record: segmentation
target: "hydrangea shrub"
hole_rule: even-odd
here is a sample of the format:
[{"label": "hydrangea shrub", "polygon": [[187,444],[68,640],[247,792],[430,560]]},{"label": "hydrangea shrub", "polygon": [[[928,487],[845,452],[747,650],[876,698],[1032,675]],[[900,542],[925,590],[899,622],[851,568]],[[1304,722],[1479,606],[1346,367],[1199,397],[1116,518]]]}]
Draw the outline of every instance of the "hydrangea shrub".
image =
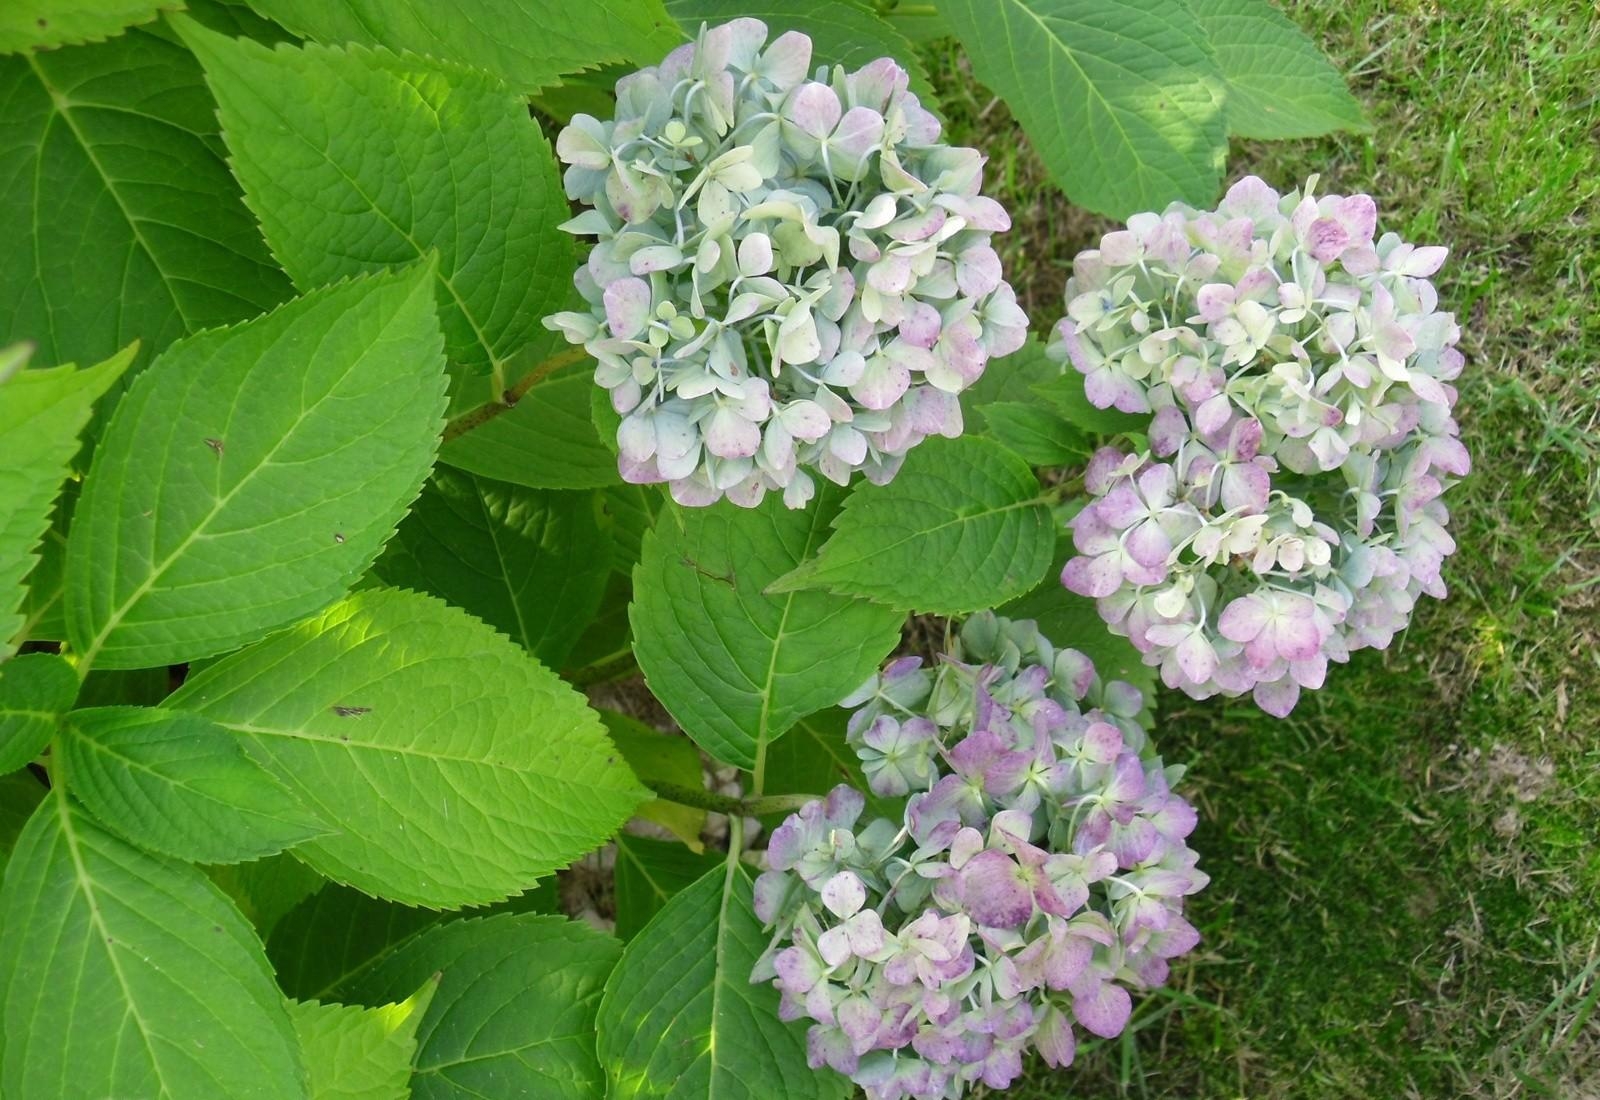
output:
[{"label": "hydrangea shrub", "polygon": [[1163,764],[1137,719],[1144,702],[1137,688],[1118,681],[1103,682],[1081,651],[1057,648],[1028,621],[1015,622],[986,613],[967,620],[952,651],[930,669],[917,656],[894,660],[850,698],[849,738],[873,794],[907,798],[903,817],[862,821],[863,795],[845,785],[789,817],[770,837],[767,871],[755,883],[755,911],[776,933],[753,978],[774,980],[786,1018],[806,1018],[809,1062],[850,1076],[875,1100],[960,1096],[975,1081],[1003,1089],[1022,1072],[1024,1054],[1035,1048],[1051,1067],[1072,1063],[1078,1029],[1106,1039],[1119,1035],[1129,1020],[1133,994],[1165,983],[1171,960],[1194,948],[1200,936],[1183,915],[1185,900],[1208,882],[1186,840],[1196,823],[1194,808],[1171,790],[1184,769]]},{"label": "hydrangea shrub", "polygon": [[878,483],[892,478],[907,451],[929,435],[959,436],[963,421],[957,396],[981,375],[988,360],[1020,348],[1028,326],[989,241],[1011,223],[1000,203],[980,193],[983,159],[977,151],[940,143],[940,124],[909,89],[907,72],[887,57],[855,71],[819,66],[813,79],[811,39],[793,30],[771,40],[760,20],[742,19],[706,30],[661,62],[618,81],[616,117],[605,122],[580,113],[557,139],[568,196],[592,208],[566,226],[597,239],[575,279],[590,311],[555,315],[549,321],[595,357],[595,377],[622,418],[617,434],[621,475],[634,483],[666,482],[679,504],[706,505],[724,497],[751,507],[773,490],[798,509],[814,496],[813,471],[843,486],[856,469]]},{"label": "hydrangea shrub", "polygon": [[[1185,840],[1196,820],[1147,740],[1143,689],[1095,673],[1148,671],[1048,575],[1091,437],[1117,431],[1031,339],[996,252],[1009,221],[978,152],[945,143],[932,81],[888,6],[770,0],[752,20],[731,0],[597,0],[583,5],[458,0],[437,20],[414,0],[95,4],[33,0],[0,6],[0,103],[11,166],[0,187],[0,723],[0,1096],[236,1097],[467,1095],[626,1100],[942,1095],[1011,1081],[1029,1051],[1064,1066],[1079,1040],[1124,1030],[1133,1000],[1196,940],[1184,900],[1205,883]],[[1360,123],[1335,73],[1265,0],[1148,3],[1110,37],[1056,35],[1062,0],[1011,0],[1001,20],[976,0],[940,0],[986,84],[1002,93],[1073,201],[1103,211],[1214,197],[1226,127],[1264,137]],[[1348,451],[1382,465],[1371,571],[1402,559],[1409,580],[1338,628],[1378,630],[1443,536],[1433,486],[1458,463],[1424,374],[1449,398],[1447,347],[1415,274],[1432,254],[1372,242],[1377,268],[1358,273],[1348,239],[1337,263],[1364,288],[1350,312],[1412,377],[1363,415],[1433,444],[1350,437]],[[1172,400],[1214,455],[1228,502],[1259,466],[1284,494],[1341,440],[1269,422],[1226,455],[1210,417]],[[892,660],[908,616],[971,616],[935,666]],[[1312,218],[1305,250],[1325,253],[1365,215],[1343,205]],[[1100,508],[1147,460],[1091,468]],[[1305,59],[1265,111],[1258,90],[1286,52]],[[1235,285],[1225,308],[1254,334],[1253,291]],[[1092,100],[1116,105],[1115,135],[1079,109]],[[1049,632],[985,611],[1022,602]],[[879,667],[849,716],[830,705]],[[1256,649],[1299,643],[1275,618]],[[1306,310],[1332,310],[1309,267]],[[1297,551],[1272,543],[1279,573]]]},{"label": "hydrangea shrub", "polygon": [[1083,374],[1087,396],[1096,406],[1149,415],[1148,450],[1097,452],[1085,478],[1093,499],[1072,521],[1075,556],[1061,575],[1067,588],[1094,599],[1110,628],[1129,637],[1169,685],[1197,697],[1251,692],[1264,709],[1282,717],[1294,707],[1302,688],[1322,687],[1329,665],[1364,647],[1384,648],[1406,626],[1419,596],[1445,597],[1441,563],[1454,550],[1443,493],[1471,467],[1454,418],[1459,328],[1430,281],[1447,252],[1377,231],[1377,205],[1369,195],[1315,195],[1315,182],[1283,196],[1257,178],[1236,182],[1214,212],[1175,204],[1163,214],[1141,214],[1076,258],[1066,291],[1067,315],[1053,330],[1051,353]]}]

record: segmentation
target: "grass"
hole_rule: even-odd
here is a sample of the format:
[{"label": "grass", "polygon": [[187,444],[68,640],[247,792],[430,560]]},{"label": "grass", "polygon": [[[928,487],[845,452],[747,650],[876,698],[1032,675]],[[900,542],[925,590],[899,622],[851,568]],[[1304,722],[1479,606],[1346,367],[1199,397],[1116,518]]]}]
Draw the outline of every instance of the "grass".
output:
[{"label": "grass", "polygon": [[[1452,598],[1427,604],[1390,652],[1360,654],[1283,722],[1244,703],[1163,698],[1160,740],[1168,759],[1187,760],[1204,821],[1194,842],[1214,883],[1193,905],[1207,939],[1199,956],[1139,1010],[1129,1038],[1085,1052],[1068,1073],[1033,1070],[1012,1097],[1600,1098],[1600,488],[1600,91],[1600,22],[1590,4],[1301,2],[1288,9],[1345,70],[1375,125],[1371,134],[1234,148],[1228,175],[1255,172],[1284,188],[1319,172],[1323,189],[1376,195],[1384,224],[1412,239],[1452,246],[1439,290],[1461,317],[1468,363],[1458,414],[1476,469],[1449,497],[1460,550],[1446,567]],[[1056,316],[1069,259],[1108,226],[1065,203],[999,103],[972,82],[957,48],[933,47],[954,137],[989,152],[992,184],[1017,217],[1003,259],[1040,330]]]}]

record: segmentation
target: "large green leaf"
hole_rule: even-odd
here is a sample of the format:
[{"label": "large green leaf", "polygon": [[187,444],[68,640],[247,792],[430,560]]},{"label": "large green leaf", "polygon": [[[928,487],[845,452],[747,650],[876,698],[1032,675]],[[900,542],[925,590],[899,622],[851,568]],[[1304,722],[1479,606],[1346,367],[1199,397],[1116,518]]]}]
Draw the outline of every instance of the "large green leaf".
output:
[{"label": "large green leaf", "polygon": [[722,853],[697,853],[679,843],[623,834],[616,839],[615,881],[616,934],[625,941],[633,938],[673,896],[696,881],[712,868],[723,864],[725,857]]},{"label": "large green leaf", "polygon": [[837,701],[864,680],[898,641],[902,614],[877,604],[821,592],[766,593],[766,587],[817,551],[841,495],[827,487],[808,511],[790,510],[773,494],[758,509],[716,508],[673,510],[645,537],[641,562],[635,571],[631,617],[637,659],[653,692],[692,738],[720,761],[760,771],[767,745],[806,714]]},{"label": "large green leaf", "polygon": [[308,294],[254,321],[188,338],[167,351],[138,378],[121,402],[98,449],[68,537],[66,613],[74,649],[105,667],[138,667],[202,657],[232,649],[329,603],[367,568],[420,488],[436,448],[444,401],[444,377],[428,267],[356,280]]},{"label": "large green leaf", "polygon": [[501,630],[550,667],[559,669],[598,609],[610,574],[610,546],[600,527],[593,493],[534,490],[440,467],[374,568],[386,583],[432,592]]},{"label": "large green leaf", "polygon": [[1181,199],[1203,205],[1215,198],[1226,148],[1222,79],[1200,23],[1183,0],[943,0],[939,6],[970,56],[977,78],[1004,97],[1048,168],[1073,201],[1099,213],[1119,218]]},{"label": "large green leaf", "polygon": [[1088,458],[1092,449],[1086,435],[1054,410],[1040,403],[1013,402],[1001,401],[984,406],[981,414],[988,438],[992,438],[1035,466],[1057,466],[1079,463]]},{"label": "large green leaf", "polygon": [[1047,568],[1054,542],[1050,513],[1027,462],[990,440],[966,437],[929,440],[912,452],[898,476],[886,486],[861,486],[850,496],[833,524],[835,530],[819,554],[768,588],[776,592],[819,586],[847,596],[865,597],[908,610],[954,615],[994,605],[1032,589]]},{"label": "large green leaf", "polygon": [[751,879],[741,864],[728,860],[674,896],[629,943],[608,983],[599,1007],[597,1046],[608,1084],[607,1100],[826,1100],[848,1096],[850,1083],[830,1071],[814,1072],[807,1065],[803,1024],[779,1021],[777,993],[768,983],[751,984],[750,973],[768,940],[753,909]]},{"label": "large green leaf", "polygon": [[102,41],[119,34],[130,26],[152,21],[164,10],[175,10],[183,7],[182,0],[10,0],[0,11],[0,53],[53,49],[60,46]]},{"label": "large green leaf", "polygon": [[410,1095],[408,1084],[417,1047],[416,1031],[437,987],[432,978],[416,993],[402,1002],[371,1008],[313,1002],[291,1003],[290,1012],[310,1076],[312,1100],[406,1100]]},{"label": "large green leaf", "polygon": [[287,298],[290,284],[271,261],[234,180],[213,145],[217,131],[214,106],[193,56],[176,44],[137,29],[104,44],[0,58],[0,237],[7,255],[0,267],[0,334],[34,340],[45,362],[97,362],[138,338],[148,353],[156,353],[177,337],[252,316]]},{"label": "large green leaf", "polygon": [[79,680],[75,669],[58,655],[32,652],[0,664],[0,775],[22,768],[40,754],[56,730],[59,717],[72,706],[79,689]]},{"label": "large green leaf", "polygon": [[186,20],[182,31],[204,64],[219,106],[232,164],[275,255],[302,291],[341,277],[414,262],[435,251],[441,324],[451,360],[502,376],[506,359],[539,331],[540,319],[567,299],[574,265],[572,239],[557,228],[569,215],[550,148],[519,97],[486,73],[368,49],[268,48],[247,39],[228,39]]},{"label": "large green leaf", "polygon": [[28,602],[25,614],[17,612],[26,594],[24,586],[40,559],[36,550],[52,523],[53,507],[79,444],[79,434],[88,422],[95,402],[129,365],[136,349],[132,346],[95,367],[80,371],[70,365],[51,369],[23,370],[26,346],[0,350],[0,453],[7,457],[0,465],[0,662],[10,656],[28,630],[48,609],[49,600]]},{"label": "large green leaf", "polygon": [[1368,130],[1359,102],[1351,95],[1342,76],[1312,40],[1268,0],[1188,0],[1207,36],[1227,84],[1226,117],[1229,132],[1243,138],[1278,139],[1316,136],[1337,130]]},{"label": "large green leaf", "polygon": [[106,827],[140,846],[197,863],[227,863],[256,859],[331,831],[276,779],[247,757],[233,733],[199,716],[155,708],[111,706],[73,711],[57,744],[70,788]]},{"label": "large green leaf", "polygon": [[582,5],[556,0],[454,0],[447,6],[424,0],[251,0],[252,6],[299,34],[329,44],[355,42],[436,57],[491,72],[525,95],[559,82],[561,76],[609,62],[655,63],[682,38],[658,0],[587,0]]},{"label": "large green leaf", "polygon": [[771,39],[785,31],[794,30],[806,34],[813,42],[812,67],[829,63],[854,69],[887,55],[909,71],[915,91],[922,96],[934,90],[913,44],[902,32],[864,5],[846,0],[667,0],[667,9],[692,37],[703,23],[714,26],[739,17],[754,17],[768,24]]},{"label": "large green leaf", "polygon": [[600,1095],[601,1077],[594,1049],[596,1003],[621,951],[619,941],[561,917],[510,914],[443,923],[403,945],[342,989],[341,996],[362,1003],[381,1003],[401,995],[439,973],[439,987],[417,1032],[418,1049],[411,1085],[413,1100],[476,1100],[480,1098],[525,1097],[541,1100],[593,1100]]},{"label": "large green leaf", "polygon": [[8,1097],[147,1097],[287,1100],[308,1095],[291,1023],[258,939],[244,918],[200,871],[189,865],[144,853],[100,828],[59,789],[42,802],[17,843],[0,890],[0,988],[3,992],[4,1057],[0,1064],[0,1090]]},{"label": "large green leaf", "polygon": [[581,696],[503,637],[463,612],[424,595],[381,588],[359,592],[317,617],[203,669],[167,700],[165,707],[194,711],[240,733],[250,754],[341,833],[307,842],[294,852],[323,874],[374,894],[421,906],[450,907],[491,902],[523,890],[608,838],[646,796]]}]

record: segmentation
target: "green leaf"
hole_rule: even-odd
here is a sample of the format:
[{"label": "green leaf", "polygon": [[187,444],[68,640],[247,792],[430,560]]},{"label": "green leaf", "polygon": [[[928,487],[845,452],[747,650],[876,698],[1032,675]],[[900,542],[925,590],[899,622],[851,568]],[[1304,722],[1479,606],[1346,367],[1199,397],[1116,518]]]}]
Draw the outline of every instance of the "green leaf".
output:
[{"label": "green leaf", "polygon": [[1036,465],[1061,465],[1085,459],[1091,450],[1082,432],[1050,406],[1039,402],[1036,387],[1059,377],[1062,368],[1047,356],[1044,343],[1031,336],[1023,348],[1010,355],[990,363],[977,383],[961,394],[963,407],[983,428],[985,434]]},{"label": "green leaf", "polygon": [[841,495],[827,486],[809,511],[790,510],[773,494],[759,508],[674,509],[645,537],[641,562],[635,571],[631,615],[636,657],[652,691],[690,737],[718,760],[759,772],[768,745],[804,715],[831,704],[858,686],[898,641],[903,615],[886,607],[822,592],[766,593],[768,586],[816,551]]},{"label": "green leaf", "polygon": [[355,42],[431,56],[488,71],[525,95],[558,83],[561,76],[608,62],[657,63],[682,37],[658,0],[589,0],[580,6],[558,0],[456,0],[444,7],[426,0],[251,0],[254,7],[301,35],[329,44]]},{"label": "green leaf", "polygon": [[932,439],[912,451],[895,480],[884,486],[863,485],[851,494],[833,524],[834,532],[819,554],[767,588],[771,593],[820,586],[845,596],[864,597],[903,609],[951,616],[995,605],[1034,588],[1047,566],[1054,542],[1051,515],[1028,464],[993,441],[978,438]]},{"label": "green leaf", "polygon": [[77,671],[61,657],[43,653],[33,653],[17,657],[0,665],[0,773],[12,772],[25,766],[40,754],[56,730],[59,717],[70,709],[79,690]]},{"label": "green leaf", "polygon": [[162,12],[181,9],[183,0],[11,0],[0,11],[0,54],[53,49],[60,46],[102,41],[122,33],[128,27],[152,21]]},{"label": "green leaf", "polygon": [[331,882],[289,910],[272,929],[266,949],[285,994],[306,1000],[340,997],[368,971],[442,919],[437,911],[401,905],[369,896]]},{"label": "green leaf", "polygon": [[574,646],[563,674],[571,681],[581,686],[626,676],[636,671],[632,653],[632,640],[628,617],[632,593],[631,581],[626,574],[613,573],[609,581],[596,618]]},{"label": "green leaf", "polygon": [[214,142],[217,129],[214,106],[194,58],[178,45],[137,30],[100,45],[0,58],[0,216],[0,241],[6,241],[7,262],[0,266],[0,333],[37,342],[44,362],[97,362],[138,339],[153,354],[178,337],[256,315],[287,298],[290,284],[271,259]]},{"label": "green leaf", "polygon": [[1031,334],[1022,348],[1009,355],[990,361],[977,381],[961,393],[960,400],[964,410],[969,414],[989,404],[1002,401],[1028,401],[1032,399],[1031,386],[1055,378],[1063,369],[1046,355],[1046,343]]},{"label": "green leaf", "polygon": [[1092,404],[1086,395],[1083,375],[1075,369],[1066,369],[1049,380],[1040,382],[1032,386],[1033,393],[1059,412],[1066,421],[1087,432],[1099,435],[1113,435],[1148,431],[1150,415],[1125,413],[1113,408],[1101,409]]},{"label": "green leaf", "polygon": [[632,568],[640,559],[644,534],[653,528],[662,509],[660,486],[625,484],[606,489],[601,495],[601,523],[612,543],[611,568],[625,576],[631,576]]},{"label": "green leaf", "polygon": [[850,1082],[830,1071],[816,1072],[807,1067],[803,1024],[779,1021],[777,993],[769,983],[751,984],[749,974],[768,941],[753,910],[751,877],[741,864],[732,861],[713,869],[671,899],[628,944],[608,983],[599,1007],[597,1046],[608,1084],[607,1100],[666,1098],[673,1100],[820,1100],[850,1095]]},{"label": "green leaf", "polygon": [[1226,148],[1222,79],[1202,28],[1187,4],[1170,0],[944,0],[938,5],[970,56],[976,76],[1006,100],[1049,170],[1075,203],[1118,219],[1143,210],[1160,210],[1175,198],[1206,206],[1216,195]]},{"label": "green leaf", "polygon": [[[600,714],[610,737],[635,774],[648,785],[653,781],[662,781],[698,790],[704,788],[705,778],[700,755],[694,744],[686,738],[655,730],[623,714],[601,709]],[[695,853],[705,850],[700,835],[706,820],[706,811],[657,798],[642,805],[637,816],[668,829]]]},{"label": "green leaf", "polygon": [[281,853],[251,862],[210,866],[206,869],[209,876],[238,906],[264,940],[281,919],[324,886],[326,879],[287,853]]},{"label": "green leaf", "polygon": [[845,0],[667,0],[667,9],[691,36],[696,35],[702,23],[714,26],[739,17],[754,17],[769,25],[769,40],[788,30],[801,31],[813,40],[812,67],[831,63],[855,70],[880,57],[890,56],[911,74],[913,89],[920,96],[930,95],[934,89],[914,45],[899,29],[877,16],[868,6]]},{"label": "green leaf", "polygon": [[551,150],[519,97],[486,73],[365,49],[265,47],[247,39],[228,39],[184,20],[181,30],[203,63],[217,99],[232,164],[275,255],[302,291],[343,277],[409,264],[436,252],[439,313],[450,360],[501,376],[506,359],[539,331],[539,320],[566,300],[575,263],[571,238],[556,227],[569,216]]},{"label": "green leaf", "polygon": [[[444,445],[440,455],[441,462],[494,480],[544,489],[582,489],[620,486],[616,457],[599,436],[590,415],[590,393],[595,389],[592,361],[585,360],[582,365],[558,371],[532,388],[516,405]],[[536,343],[532,348],[549,348],[549,343]]]},{"label": "green leaf", "polygon": [[435,974],[442,975],[436,994],[417,1032],[418,1049],[411,1085],[413,1100],[476,1100],[487,1097],[535,1097],[539,1100],[595,1100],[603,1083],[594,1050],[596,1003],[621,951],[617,940],[564,918],[534,915],[500,915],[443,923],[403,945],[341,991],[348,1000],[374,1004],[403,994]]},{"label": "green leaf", "polygon": [[1127,681],[1145,692],[1147,699],[1154,699],[1157,670],[1143,663],[1140,653],[1126,638],[1112,634],[1096,611],[1096,601],[1071,592],[1061,585],[1059,578],[1066,561],[1075,553],[1070,535],[1058,540],[1051,568],[1041,584],[1031,592],[996,609],[997,614],[1014,619],[1030,619],[1036,621],[1041,632],[1057,646],[1076,648],[1090,657],[1102,678]]},{"label": "green leaf", "polygon": [[75,703],[80,708],[107,706],[157,706],[173,689],[171,672],[167,666],[146,669],[114,670],[92,670],[84,679]]},{"label": "green leaf", "polygon": [[29,771],[18,771],[0,777],[0,865],[8,858],[28,820],[49,790]]},{"label": "green leaf", "polygon": [[133,345],[95,367],[79,371],[71,365],[48,369],[23,370],[28,350],[25,345],[0,350],[0,453],[6,456],[0,472],[0,578],[0,662],[8,658],[48,606],[36,608],[30,600],[26,614],[17,613],[26,598],[25,582],[42,557],[35,551],[52,524],[53,508],[97,399],[119,378],[138,350]]},{"label": "green leaf", "polygon": [[142,707],[101,707],[72,712],[57,746],[70,788],[103,825],[139,846],[194,862],[228,863],[257,859],[331,831],[326,824],[297,800],[280,782],[249,759],[232,733],[196,715]]},{"label": "green leaf", "polygon": [[1281,139],[1317,136],[1338,130],[1368,131],[1370,126],[1339,72],[1312,40],[1268,0],[1189,0],[1191,9],[1205,31],[1227,84],[1225,112],[1230,134],[1255,139]]},{"label": "green leaf", "polygon": [[406,1100],[410,1095],[408,1084],[417,1047],[416,1030],[437,989],[437,981],[431,978],[411,997],[402,1002],[371,1008],[314,1002],[294,1002],[288,1007],[310,1075],[312,1100]]},{"label": "green leaf", "polygon": [[624,940],[632,939],[674,895],[690,885],[712,868],[721,866],[726,857],[721,853],[697,853],[681,844],[622,834],[616,840],[615,882],[616,934]]},{"label": "green leaf", "polygon": [[24,637],[36,641],[66,641],[66,634],[62,595],[64,583],[66,536],[72,511],[76,503],[80,483],[69,479],[62,487],[52,511],[48,528],[38,546],[36,563],[26,577],[26,589],[21,608],[24,621],[22,627],[11,635],[12,639]]},{"label": "green leaf", "polygon": [[459,610],[419,594],[381,589],[359,592],[319,616],[205,668],[168,699],[165,707],[196,712],[241,734],[247,751],[317,813],[344,831],[300,845],[295,854],[328,877],[398,901],[436,907],[487,903],[520,891],[607,839],[646,796],[581,696],[499,634]]},{"label": "green leaf", "polygon": [[1086,460],[1092,450],[1084,433],[1050,408],[1036,404],[1001,401],[988,404],[981,410],[988,436],[1036,466],[1059,466]]},{"label": "green leaf", "polygon": [[207,656],[235,648],[335,600],[367,568],[420,488],[437,445],[445,394],[439,331],[431,300],[429,271],[425,267],[356,280],[308,294],[259,319],[186,339],[167,351],[133,383],[99,445],[68,538],[66,612],[74,649],[104,667],[139,667]]},{"label": "green leaf", "polygon": [[473,614],[508,635],[549,667],[558,669],[599,608],[609,575],[610,542],[602,536],[594,494],[533,490],[442,467],[438,469],[373,569],[388,584],[428,591]]},{"label": "green leaf", "polygon": [[0,889],[0,987],[3,991],[4,1059],[0,1066],[0,1089],[7,1097],[216,1097],[286,1100],[307,1095],[306,1081],[285,1007],[255,932],[219,890],[194,866],[144,853],[97,826],[57,788],[40,806],[19,839]]}]

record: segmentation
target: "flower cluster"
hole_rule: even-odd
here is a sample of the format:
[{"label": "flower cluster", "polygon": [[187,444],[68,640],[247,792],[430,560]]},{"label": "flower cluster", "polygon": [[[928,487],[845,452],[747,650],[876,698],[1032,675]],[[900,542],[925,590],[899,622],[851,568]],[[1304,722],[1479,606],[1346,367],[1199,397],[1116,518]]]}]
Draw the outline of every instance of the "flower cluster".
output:
[{"label": "flower cluster", "polygon": [[596,377],[623,418],[618,433],[620,473],[630,482],[666,482],[680,504],[704,505],[723,497],[753,507],[770,490],[781,490],[789,507],[802,507],[816,490],[808,469],[844,485],[856,468],[878,483],[893,477],[908,450],[930,434],[959,435],[963,424],[957,395],[981,375],[988,359],[1020,348],[1027,325],[988,239],[1010,223],[1000,204],[979,194],[983,159],[975,150],[940,144],[940,125],[909,90],[907,72],[885,57],[853,72],[823,67],[810,79],[811,40],[794,31],[768,42],[765,24],[747,17],[707,30],[662,61],[618,81],[615,120],[577,115],[557,139],[568,196],[591,207],[563,228],[598,239],[575,280],[591,310],[558,314],[545,321],[596,358]]},{"label": "flower cluster", "polygon": [[857,708],[847,728],[873,793],[888,799],[909,795],[902,818],[862,822],[864,795],[844,785],[790,817],[772,834],[755,898],[758,915],[777,931],[751,980],[775,979],[784,1019],[809,1018],[808,1051],[813,1067],[829,1066],[858,1082],[872,1100],[960,1097],[974,1081],[1000,1089],[1016,1078],[1031,1045],[1054,1067],[1071,1063],[1077,1026],[1107,1039],[1122,1032],[1132,1009],[1130,991],[1164,984],[1170,960],[1196,946],[1198,934],[1182,915],[1184,899],[1207,883],[1185,841],[1197,821],[1193,809],[1170,790],[1182,771],[1153,757],[1138,719],[1144,699],[1125,682],[1102,683],[1083,653],[1052,647],[1031,622],[1012,622],[984,612],[965,623],[955,650],[931,670],[917,658],[898,659],[845,702]]},{"label": "flower cluster", "polygon": [[1283,717],[1306,689],[1321,687],[1328,665],[1363,647],[1384,648],[1407,623],[1420,592],[1443,598],[1442,560],[1454,550],[1441,493],[1470,467],[1452,415],[1463,357],[1455,347],[1460,330],[1428,279],[1445,260],[1445,248],[1414,246],[1387,232],[1375,240],[1377,210],[1370,196],[1313,196],[1314,181],[1284,197],[1253,176],[1237,182],[1214,213],[1175,204],[1164,215],[1142,214],[1077,257],[1066,289],[1067,313],[1052,336],[1051,353],[1082,371],[1093,404],[1150,416],[1147,453],[1100,452],[1085,481],[1095,498],[1072,522],[1076,549],[1061,578],[1070,590],[1098,599],[1101,616],[1140,649],[1168,684],[1198,698],[1251,691],[1261,708]]}]

